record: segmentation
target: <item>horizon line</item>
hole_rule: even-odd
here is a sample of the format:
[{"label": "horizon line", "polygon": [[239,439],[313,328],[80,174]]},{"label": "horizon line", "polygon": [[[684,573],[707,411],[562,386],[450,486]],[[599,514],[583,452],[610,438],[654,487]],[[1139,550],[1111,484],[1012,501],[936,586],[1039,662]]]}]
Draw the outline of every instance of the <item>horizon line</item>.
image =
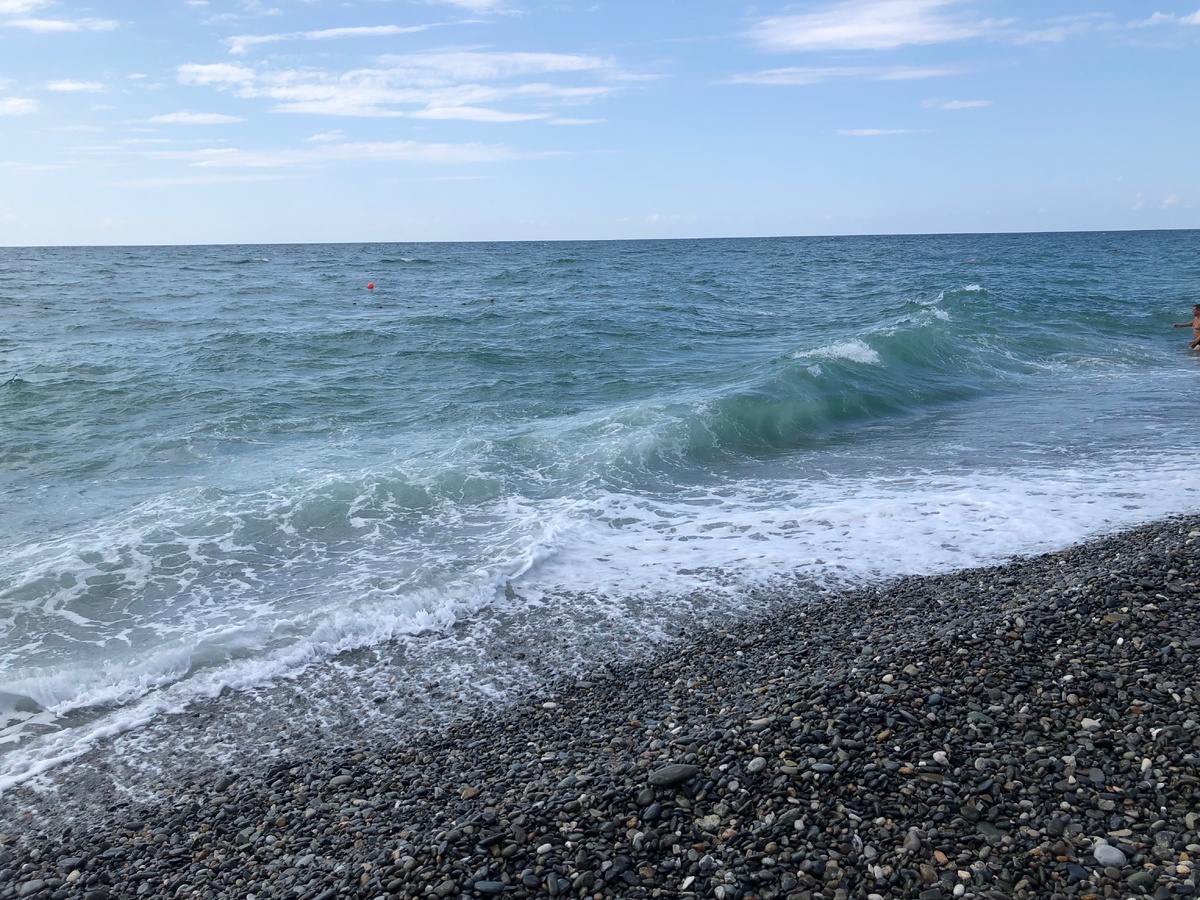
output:
[{"label": "horizon line", "polygon": [[836,233],[670,237],[588,238],[548,238],[353,240],[338,241],[316,240],[228,242],[229,241],[160,243],[67,244],[0,244],[0,250],[42,250],[89,249],[217,247],[272,246],[319,246],[423,244],[509,244],[624,243],[693,241],[785,240],[839,239],[848,238],[947,237],[955,236],[974,237],[1050,235],[1119,234],[1200,231],[1200,226],[1175,228],[1020,230],[1004,231]]}]

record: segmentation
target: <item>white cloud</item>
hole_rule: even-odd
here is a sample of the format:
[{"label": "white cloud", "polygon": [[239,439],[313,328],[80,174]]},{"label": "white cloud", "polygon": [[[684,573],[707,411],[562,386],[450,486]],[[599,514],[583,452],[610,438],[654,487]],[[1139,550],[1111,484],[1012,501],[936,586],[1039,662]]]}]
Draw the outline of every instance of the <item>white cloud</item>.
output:
[{"label": "white cloud", "polygon": [[235,85],[250,86],[256,79],[256,73],[252,68],[219,63],[217,64],[186,64],[178,67],[177,72],[179,80],[183,85],[207,85],[228,86]]},{"label": "white cloud", "polygon": [[1159,25],[1200,25],[1200,10],[1183,16],[1178,16],[1173,12],[1156,12],[1144,19],[1136,19],[1129,23],[1129,28],[1155,28]]},{"label": "white cloud", "polygon": [[1131,27],[1139,28],[1144,27],[1152,27],[1160,25],[1171,24],[1177,21],[1177,17],[1173,14],[1166,14],[1155,12],[1146,19],[1134,21],[1129,23]]},{"label": "white cloud", "polygon": [[319,30],[262,35],[246,35],[229,38],[226,42],[232,54],[244,55],[248,48],[259,45],[292,40],[322,40],[352,37],[375,37],[414,33],[428,30],[429,25],[403,27],[394,25],[345,27]]},{"label": "white cloud", "polygon": [[962,74],[961,70],[941,68],[927,67],[902,66],[888,69],[881,74],[880,79],[885,81],[912,80],[952,76]]},{"label": "white cloud", "polygon": [[974,22],[947,14],[947,8],[957,5],[957,0],[847,0],[817,12],[773,17],[763,20],[747,33],[766,50],[779,52],[845,50],[886,50],[908,45],[923,45],[963,40],[983,35],[998,23]]},{"label": "white cloud", "polygon": [[922,107],[946,110],[956,110],[989,107],[993,105],[992,101],[988,100],[951,100],[947,101],[941,100],[927,100],[922,103]]},{"label": "white cloud", "polygon": [[506,5],[504,0],[429,0],[429,2],[439,2],[465,9],[473,12],[480,13],[504,10]]},{"label": "white cloud", "polygon": [[1180,203],[1179,197],[1175,195],[1171,195],[1163,200],[1161,204],[1161,209],[1166,210]]},{"label": "white cloud", "polygon": [[330,142],[342,140],[344,136],[341,130],[332,131],[315,134],[306,139],[309,142]]},{"label": "white cloud", "polygon": [[1145,19],[1135,20],[1128,23],[1128,27],[1135,28],[1144,28],[1176,24],[1193,25],[1200,25],[1200,11],[1180,16],[1170,13],[1155,12]]},{"label": "white cloud", "polygon": [[594,72],[613,69],[616,62],[607,58],[574,54],[461,50],[421,54],[389,55],[380,58],[379,63],[415,82],[433,79],[440,81],[495,80],[524,76],[574,72]]},{"label": "white cloud", "polygon": [[1016,37],[1015,42],[1019,44],[1048,43],[1062,43],[1071,35],[1090,30],[1091,26],[1087,23],[1076,23],[1068,25],[1059,25],[1035,31],[1027,32]]},{"label": "white cloud", "polygon": [[335,142],[319,143],[304,149],[271,151],[246,151],[234,148],[209,148],[193,151],[166,151],[150,154],[156,158],[179,160],[199,168],[282,168],[302,166],[309,167],[345,161],[401,162],[439,164],[485,163],[517,158],[518,154],[505,146],[477,143],[455,144],[429,144],[410,141],[387,142]]},{"label": "white cloud", "polygon": [[728,80],[732,83],[743,84],[786,85],[807,85],[823,83],[832,79],[870,77],[872,69],[861,67],[787,67],[764,70],[749,74],[733,76]]},{"label": "white cloud", "polygon": [[888,129],[869,128],[865,129],[845,129],[836,131],[839,136],[862,137],[869,137],[925,133],[929,132],[925,129]]},{"label": "white cloud", "polygon": [[49,5],[50,0],[0,0],[0,14],[7,15],[22,15],[33,11],[39,8]]},{"label": "white cloud", "polygon": [[38,101],[34,99],[16,98],[0,98],[0,116],[7,115],[19,115],[34,113],[39,107]]},{"label": "white cloud", "polygon": [[46,89],[55,92],[98,92],[104,90],[104,84],[96,82],[88,82],[69,80],[57,80],[46,83]]},{"label": "white cloud", "polygon": [[729,83],[776,85],[809,85],[845,78],[888,81],[899,80],[912,80],[950,76],[960,74],[959,70],[943,68],[897,67],[792,67],[771,69],[743,75],[738,75],[728,79]]},{"label": "white cloud", "polygon": [[193,113],[185,111],[151,117],[147,121],[152,123],[163,124],[176,124],[197,125],[220,124],[240,122],[245,120],[239,117],[215,113]]},{"label": "white cloud", "polygon": [[411,114],[414,118],[437,120],[454,120],[484,122],[508,122],[525,121],[548,118],[547,114],[534,114],[510,113],[484,108],[468,106],[449,106],[445,107],[431,107],[416,111]]},{"label": "white cloud", "polygon": [[108,31],[115,30],[118,26],[118,21],[88,18],[76,20],[44,19],[15,19],[7,21],[5,25],[37,33],[61,33],[87,31]]},{"label": "white cloud", "polygon": [[113,182],[114,186],[129,188],[156,188],[186,186],[204,186],[208,185],[279,180],[283,175],[264,174],[244,175],[221,174],[169,177],[156,177]]},{"label": "white cloud", "polygon": [[[240,98],[274,100],[273,111],[280,112],[369,117],[410,116],[492,122],[511,122],[550,118],[549,107],[585,104],[614,92],[611,84],[552,84],[546,76],[578,80],[580,76],[604,81],[614,76],[614,63],[602,58],[571,54],[464,51],[381,57],[378,66],[340,73],[316,70],[272,70],[222,64],[186,64],[176,70],[181,84],[205,85],[231,91]],[[496,104],[533,105],[533,109],[497,109]]]},{"label": "white cloud", "polygon": [[4,168],[19,174],[37,174],[41,173],[63,171],[70,168],[63,164],[30,164],[12,161],[0,162],[0,168]]}]

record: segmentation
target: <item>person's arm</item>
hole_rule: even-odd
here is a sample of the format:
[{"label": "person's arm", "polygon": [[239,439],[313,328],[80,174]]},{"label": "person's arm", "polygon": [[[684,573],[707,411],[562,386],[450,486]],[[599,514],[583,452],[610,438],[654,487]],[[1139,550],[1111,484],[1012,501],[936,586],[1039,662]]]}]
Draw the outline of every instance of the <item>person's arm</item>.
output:
[{"label": "person's arm", "polygon": [[1173,328],[1188,327],[1194,327],[1196,323],[1195,319],[1185,323],[1177,323],[1173,325]]}]

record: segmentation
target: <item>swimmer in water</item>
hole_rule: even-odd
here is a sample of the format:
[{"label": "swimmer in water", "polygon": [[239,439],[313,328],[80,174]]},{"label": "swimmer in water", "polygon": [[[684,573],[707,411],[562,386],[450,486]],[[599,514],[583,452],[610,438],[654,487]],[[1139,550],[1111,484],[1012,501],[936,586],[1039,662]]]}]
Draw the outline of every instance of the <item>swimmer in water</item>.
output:
[{"label": "swimmer in water", "polygon": [[1193,318],[1191,321],[1184,323],[1177,323],[1173,325],[1174,328],[1189,327],[1193,328],[1193,338],[1189,345],[1189,349],[1194,350],[1200,347],[1200,304],[1196,304],[1192,308]]}]

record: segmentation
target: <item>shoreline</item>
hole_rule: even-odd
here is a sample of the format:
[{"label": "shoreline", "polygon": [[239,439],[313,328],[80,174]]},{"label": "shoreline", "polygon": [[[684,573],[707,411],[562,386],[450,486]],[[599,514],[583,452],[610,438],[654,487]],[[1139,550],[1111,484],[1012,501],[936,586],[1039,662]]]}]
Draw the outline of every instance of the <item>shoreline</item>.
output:
[{"label": "shoreline", "polygon": [[1194,897],[1200,842],[1200,603],[1200,515],[1157,522],[1045,555],[948,575],[911,577],[806,603],[773,600],[763,615],[689,635],[648,659],[604,667],[589,677],[387,747],[320,747],[318,754],[186,784],[144,786],[154,797],[32,830],[8,816],[0,835],[0,900],[10,897],[363,897],[542,896],[776,898],[937,898]]}]

